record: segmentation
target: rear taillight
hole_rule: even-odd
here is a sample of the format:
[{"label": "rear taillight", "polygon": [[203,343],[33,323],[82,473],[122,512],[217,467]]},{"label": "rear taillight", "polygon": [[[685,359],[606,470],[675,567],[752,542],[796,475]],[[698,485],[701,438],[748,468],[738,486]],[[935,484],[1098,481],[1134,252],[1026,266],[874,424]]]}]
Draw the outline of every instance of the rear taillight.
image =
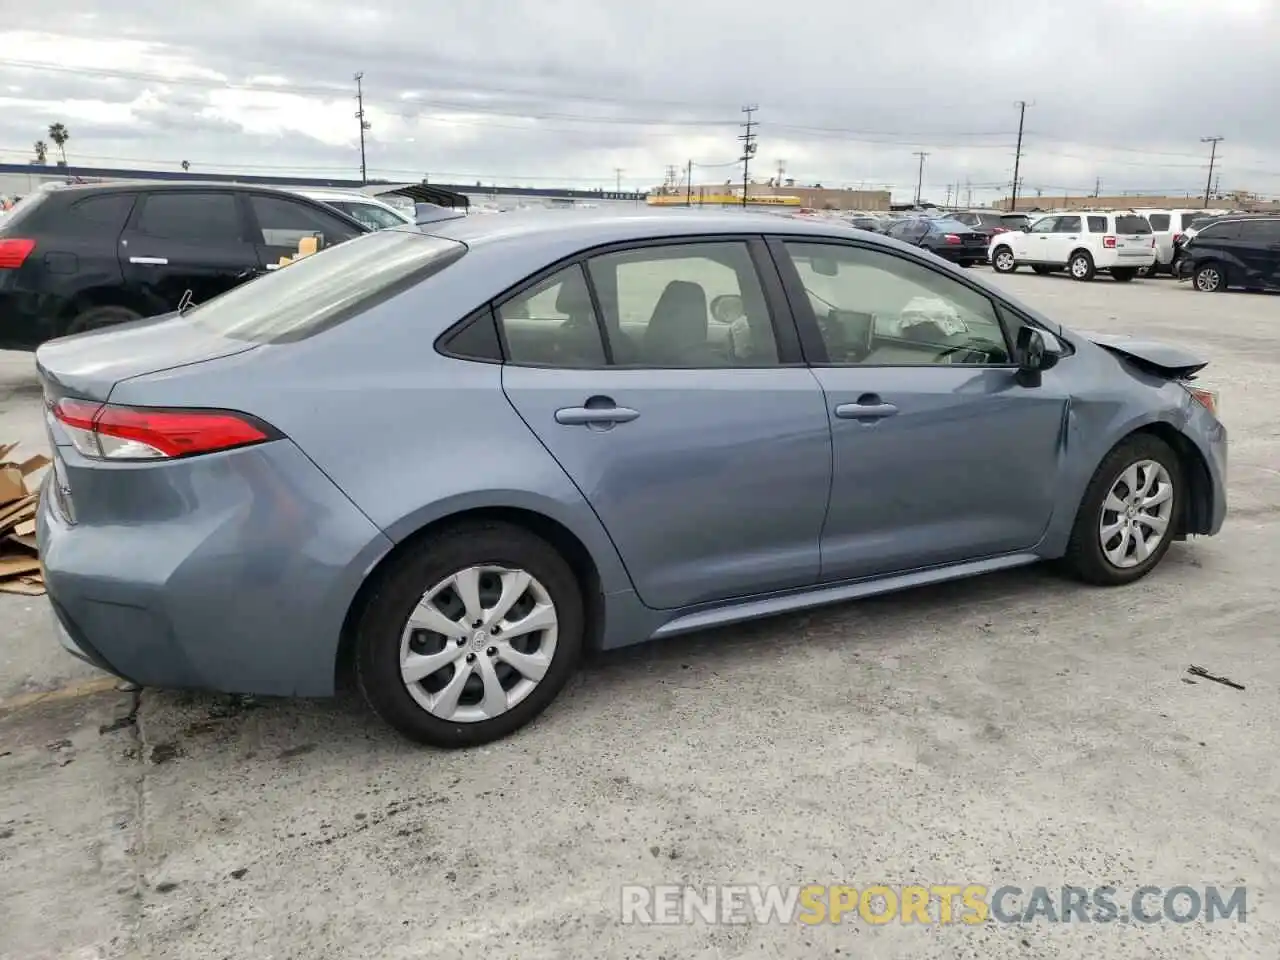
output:
[{"label": "rear taillight", "polygon": [[53,404],[52,411],[80,454],[93,459],[114,460],[163,460],[221,451],[263,442],[279,436],[271,427],[251,417],[230,411],[141,408],[129,407],[63,398]]},{"label": "rear taillight", "polygon": [[0,238],[0,269],[16,269],[21,267],[35,247],[35,241],[29,239],[7,238]]},{"label": "rear taillight", "polygon": [[952,234],[947,234],[944,238],[944,242],[949,245],[955,245],[963,243],[959,235]]},{"label": "rear taillight", "polygon": [[1114,236],[1103,236],[1103,247],[1107,249],[1114,249],[1117,245],[1117,238]]},{"label": "rear taillight", "polygon": [[1174,233],[1172,236],[1172,243],[1176,245],[1181,242],[1183,238],[1183,234],[1179,233]]}]

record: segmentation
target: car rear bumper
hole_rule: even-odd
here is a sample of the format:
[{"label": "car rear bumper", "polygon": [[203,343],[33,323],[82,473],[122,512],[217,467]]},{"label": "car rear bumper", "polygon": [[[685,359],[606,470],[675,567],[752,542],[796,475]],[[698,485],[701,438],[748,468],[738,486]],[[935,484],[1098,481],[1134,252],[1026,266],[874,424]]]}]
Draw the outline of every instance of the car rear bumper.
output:
[{"label": "car rear bumper", "polygon": [[986,262],[988,258],[987,246],[985,244],[971,247],[940,247],[932,248],[932,252],[951,262],[958,263],[979,263]]},{"label": "car rear bumper", "polygon": [[57,453],[74,505],[75,523],[69,521],[53,496],[41,496],[37,530],[48,593],[59,628],[59,640],[71,653],[116,675],[146,686],[195,688],[269,695],[325,695],[333,692],[337,651],[346,614],[364,576],[391,542],[288,440],[217,454],[156,464],[95,464],[60,446]]}]

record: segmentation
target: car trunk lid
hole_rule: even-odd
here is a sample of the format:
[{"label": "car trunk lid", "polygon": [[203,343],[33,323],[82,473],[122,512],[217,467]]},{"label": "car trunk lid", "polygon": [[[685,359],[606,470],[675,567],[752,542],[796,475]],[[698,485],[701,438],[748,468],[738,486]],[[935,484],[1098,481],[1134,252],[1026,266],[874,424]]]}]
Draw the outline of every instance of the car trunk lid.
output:
[{"label": "car trunk lid", "polygon": [[105,402],[115,385],[127,379],[242,353],[258,348],[258,343],[225,337],[174,313],[45,342],[36,352],[36,364],[47,399],[65,396]]}]

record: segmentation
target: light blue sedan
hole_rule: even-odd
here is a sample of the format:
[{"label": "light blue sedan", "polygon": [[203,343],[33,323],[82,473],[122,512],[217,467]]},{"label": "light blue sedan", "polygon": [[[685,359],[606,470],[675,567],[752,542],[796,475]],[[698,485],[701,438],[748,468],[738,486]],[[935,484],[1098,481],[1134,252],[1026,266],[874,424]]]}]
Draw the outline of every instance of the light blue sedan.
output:
[{"label": "light blue sedan", "polygon": [[447,748],[478,744],[515,732],[551,703],[587,649],[612,647],[1052,559],[1093,585],[1128,585],[1153,570],[1175,539],[1217,533],[1225,517],[1226,431],[1214,412],[1215,395],[1191,383],[1205,363],[1170,346],[1074,333],[926,252],[836,223],[735,212],[547,212],[461,219],[379,231],[324,251],[184,312],[46,343],[37,352],[54,455],[38,527],[49,597],[65,647],[106,670],[140,684],[274,695],[327,695],[349,662],[374,710],[410,738]]}]

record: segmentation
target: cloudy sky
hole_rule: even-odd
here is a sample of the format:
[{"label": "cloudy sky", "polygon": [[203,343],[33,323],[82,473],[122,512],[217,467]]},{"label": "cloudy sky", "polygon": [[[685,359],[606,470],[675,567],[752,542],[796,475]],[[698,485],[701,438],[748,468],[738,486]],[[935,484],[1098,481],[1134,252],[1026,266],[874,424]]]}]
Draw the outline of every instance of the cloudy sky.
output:
[{"label": "cloudy sky", "polygon": [[1280,0],[1081,0],[1008,4],[985,0],[810,0],[802,5],[747,5],[738,0],[456,0],[309,0],[196,0],[59,0],[56,10],[14,0],[0,14],[0,162],[26,162],[50,123],[60,120],[71,132],[66,155],[72,164],[203,170],[355,177],[360,173],[354,73],[364,72],[369,177],[463,183],[648,187],[661,181],[668,166],[694,161],[695,184],[734,178],[742,105],[759,105],[758,172],[765,179],[782,163],[796,182],[884,188],[907,200],[915,191],[919,150],[925,152],[924,194],[941,201],[949,184],[970,184],[975,201],[1008,192],[1021,99],[1028,102],[1022,171],[1026,195],[1119,191],[1201,192],[1207,172],[1208,136],[1219,136],[1221,187],[1280,196],[1280,130],[1273,107],[1280,81]]}]

